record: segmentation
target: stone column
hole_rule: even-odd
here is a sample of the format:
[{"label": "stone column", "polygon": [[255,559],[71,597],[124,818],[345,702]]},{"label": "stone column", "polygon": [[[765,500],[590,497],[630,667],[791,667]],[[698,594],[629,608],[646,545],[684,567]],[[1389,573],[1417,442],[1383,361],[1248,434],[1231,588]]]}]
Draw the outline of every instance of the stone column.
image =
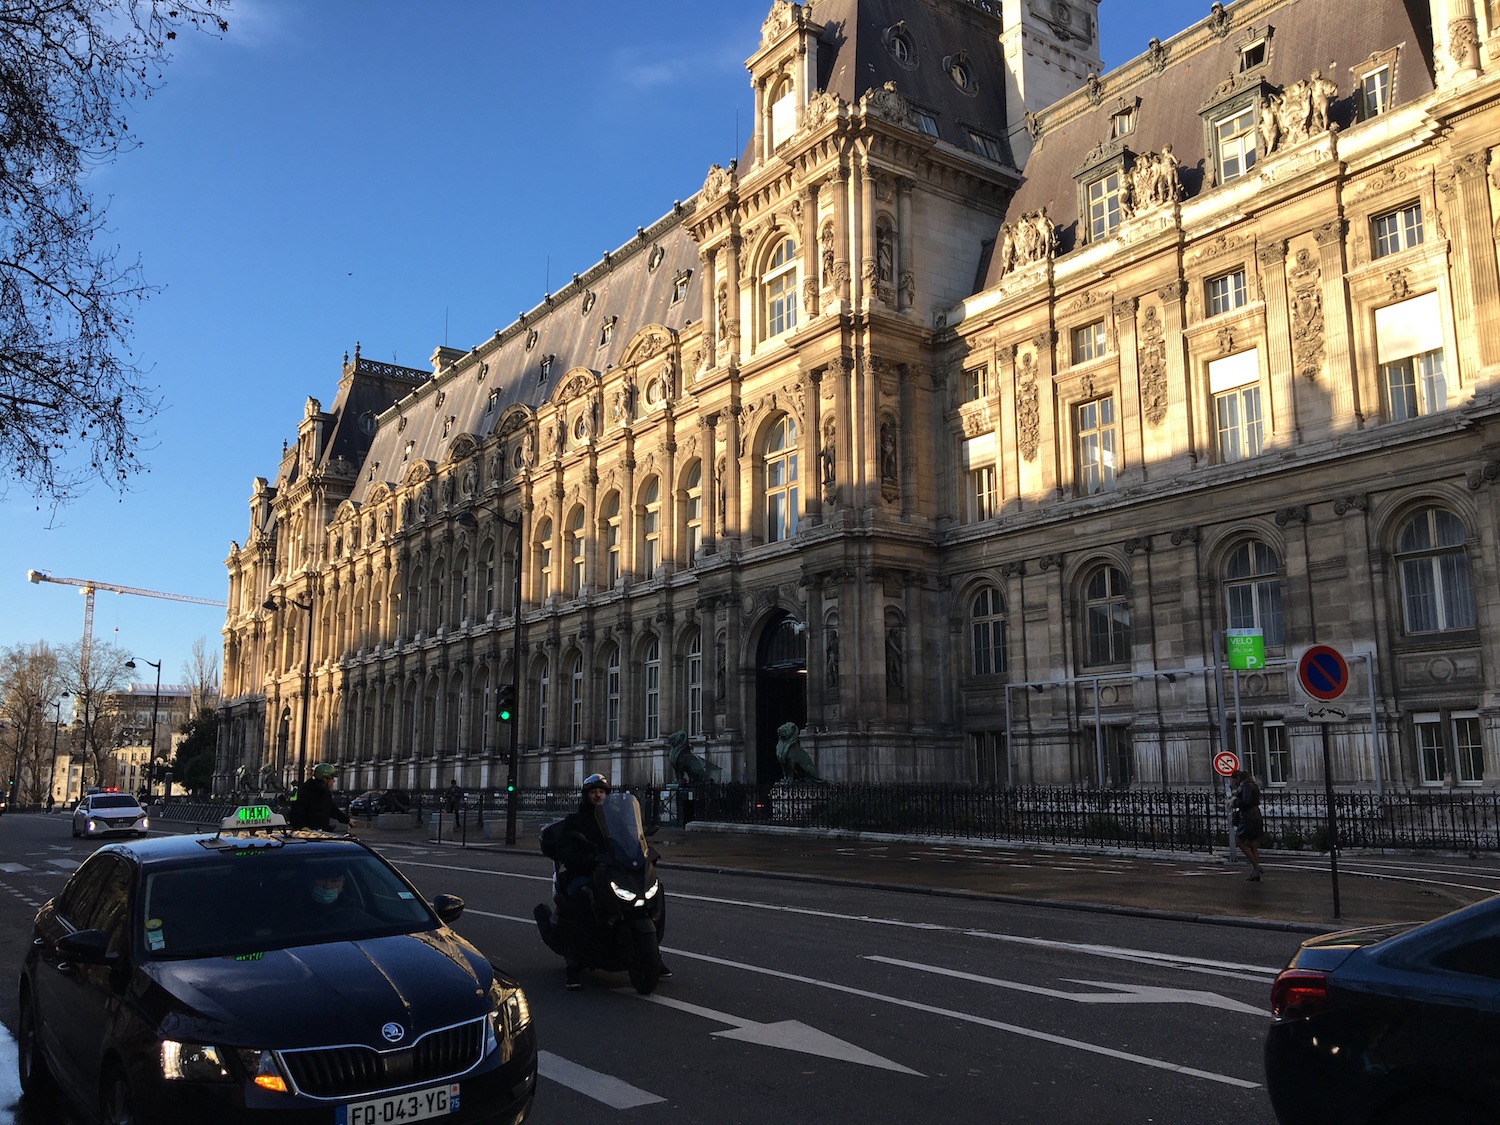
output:
[{"label": "stone column", "polygon": [[705,553],[713,553],[716,549],[716,543],[719,533],[717,462],[716,428],[720,415],[714,411],[700,415],[700,430],[703,467],[701,484],[702,506],[702,537]]},{"label": "stone column", "polygon": [[802,247],[802,303],[805,320],[811,320],[819,314],[819,251],[817,239],[819,186],[811,183],[798,196],[802,206],[802,229],[799,235]]},{"label": "stone column", "polygon": [[725,454],[724,478],[720,483],[725,495],[724,525],[721,534],[726,541],[738,540],[742,534],[741,489],[742,467],[739,454],[740,434],[740,407],[734,404],[728,412],[724,444]]},{"label": "stone column", "polygon": [[875,185],[876,173],[866,157],[860,164],[860,195],[858,212],[860,221],[860,284],[855,301],[866,307],[874,298],[877,291],[877,275],[875,225]]},{"label": "stone column", "polygon": [[909,311],[915,296],[915,279],[911,241],[911,199],[913,183],[908,177],[898,180],[896,203],[897,212],[893,251],[893,283],[896,289],[895,304],[898,311]]},{"label": "stone column", "polygon": [[[1268,390],[1262,410],[1263,435],[1268,446],[1274,435],[1286,436],[1297,432],[1291,350],[1294,346],[1288,312],[1288,298],[1285,267],[1288,244],[1283,240],[1273,240],[1258,248],[1257,254],[1266,319],[1265,339],[1256,343],[1265,350],[1264,369],[1268,376]],[[1210,395],[1207,403],[1209,432],[1213,432],[1213,403]],[[1234,351],[1243,350],[1237,343]],[[1344,416],[1335,409],[1335,416]]]},{"label": "stone column", "polygon": [[807,405],[803,424],[808,433],[810,448],[803,472],[808,473],[809,479],[803,490],[808,517],[816,522],[823,522],[824,510],[824,438],[822,428],[822,417],[821,389],[823,374],[822,370],[810,370],[803,374],[804,400]]},{"label": "stone column", "polygon": [[700,371],[711,371],[717,364],[717,339],[718,325],[716,296],[718,283],[716,273],[717,249],[700,249],[702,310],[701,325],[702,342]]},{"label": "stone column", "polygon": [[850,206],[851,179],[848,167],[841,163],[832,182],[833,192],[834,252],[834,287],[839,301],[848,302],[850,298],[850,247],[848,218]]},{"label": "stone column", "polygon": [[[1352,387],[1354,410],[1362,423],[1367,419],[1378,419],[1380,412],[1380,394],[1373,377],[1367,381],[1362,373],[1355,367],[1351,307],[1346,288],[1346,222],[1341,219],[1334,219],[1312,231],[1317,247],[1317,267],[1321,275],[1321,309],[1323,370],[1331,387]],[[1295,417],[1293,435],[1300,441],[1302,431],[1300,417]]]},{"label": "stone column", "polygon": [[1482,149],[1458,158],[1453,167],[1453,202],[1457,205],[1449,211],[1457,217],[1457,245],[1460,252],[1459,283],[1453,287],[1455,309],[1460,347],[1478,353],[1465,356],[1461,369],[1474,370],[1500,363],[1500,275],[1497,271],[1493,222],[1488,177],[1491,168],[1500,167],[1500,156],[1487,155]]},{"label": "stone column", "polygon": [[729,237],[727,272],[725,283],[727,287],[727,310],[729,319],[724,326],[726,351],[729,362],[737,364],[741,356],[740,320],[742,307],[740,257],[741,241],[737,232]]}]

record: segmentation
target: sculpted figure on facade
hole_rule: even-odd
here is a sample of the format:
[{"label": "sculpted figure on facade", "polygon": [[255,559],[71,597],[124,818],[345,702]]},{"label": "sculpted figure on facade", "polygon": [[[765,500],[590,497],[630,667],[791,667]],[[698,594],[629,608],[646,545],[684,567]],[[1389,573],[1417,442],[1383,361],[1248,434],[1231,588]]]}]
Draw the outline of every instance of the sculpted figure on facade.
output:
[{"label": "sculpted figure on facade", "polygon": [[1024,369],[1017,402],[1017,432],[1019,447],[1025,460],[1034,462],[1039,451],[1040,434],[1039,392],[1029,353],[1025,359]]},{"label": "sculpted figure on facade", "polygon": [[727,169],[717,164],[711,165],[701,192],[703,202],[708,203],[717,199],[731,190],[735,182],[734,163],[731,161],[731,167]]},{"label": "sculpted figure on facade", "polygon": [[1262,153],[1270,154],[1276,150],[1281,134],[1278,112],[1278,106],[1273,96],[1267,96],[1260,99],[1258,111],[1258,133]]},{"label": "sculpted figure on facade", "polygon": [[881,87],[868,90],[860,100],[860,108],[862,112],[898,125],[914,126],[914,121],[909,104],[905,98],[897,92],[896,82],[890,81]]},{"label": "sculpted figure on facade", "polygon": [[1321,270],[1313,253],[1305,248],[1298,250],[1289,273],[1294,363],[1297,373],[1310,380],[1315,378],[1322,365],[1324,353],[1324,320],[1321,290]]},{"label": "sculpted figure on facade", "polygon": [[535,467],[537,455],[535,434],[528,424],[522,435],[521,452],[521,460],[523,465],[528,468]]},{"label": "sculpted figure on facade", "polygon": [[1180,163],[1169,143],[1164,145],[1160,153],[1145,153],[1138,157],[1131,175],[1132,198],[1133,210],[1140,211],[1174,202],[1181,196],[1178,175]]},{"label": "sculpted figure on facade", "polygon": [[820,457],[825,500],[830,503],[834,501],[836,494],[836,430],[834,422],[830,422],[825,429]]},{"label": "sculpted figure on facade", "polygon": [[836,628],[827,628],[825,639],[825,686],[830,692],[838,687],[839,673],[839,636]]},{"label": "sculpted figure on facade", "polygon": [[1329,116],[1330,101],[1339,93],[1337,85],[1321,75],[1321,71],[1314,69],[1308,86],[1309,100],[1309,130],[1311,135],[1326,131],[1330,127]]},{"label": "sculpted figure on facade", "polygon": [[1167,398],[1166,351],[1162,322],[1155,306],[1151,305],[1146,310],[1139,334],[1138,356],[1141,378],[1141,395],[1143,411],[1148,422],[1154,426],[1160,425],[1167,416]]},{"label": "sculpted figure on facade", "polygon": [[1017,218],[1014,224],[1005,224],[1001,227],[999,246],[1002,273],[1037,262],[1050,259],[1056,251],[1056,229],[1044,206],[1038,210],[1023,214]]}]

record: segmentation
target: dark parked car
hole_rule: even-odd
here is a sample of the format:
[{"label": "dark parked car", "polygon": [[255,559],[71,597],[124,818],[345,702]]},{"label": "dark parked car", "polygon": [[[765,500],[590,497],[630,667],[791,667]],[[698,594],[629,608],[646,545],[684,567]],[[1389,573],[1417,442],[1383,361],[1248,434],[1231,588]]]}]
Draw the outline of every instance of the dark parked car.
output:
[{"label": "dark parked car", "polygon": [[527,999],[519,986],[448,926],[462,913],[463,900],[441,894],[430,905],[390,863],[354,838],[286,830],[283,819],[262,807],[231,817],[217,835],[175,836],[105,846],[88,859],[38,914],[19,982],[17,1037],[19,1078],[28,1103],[67,1095],[87,1117],[108,1123],[309,1122],[519,1122],[530,1112],[538,1059]]},{"label": "dark parked car", "polygon": [[350,814],[371,816],[382,813],[404,813],[410,811],[411,800],[408,791],[396,789],[366,791],[350,802],[349,808]]},{"label": "dark parked car", "polygon": [[1493,898],[1422,925],[1386,926],[1325,935],[1305,941],[1272,986],[1272,1021],[1265,1047],[1266,1085],[1281,1125],[1473,1125],[1500,1123],[1500,898]]}]

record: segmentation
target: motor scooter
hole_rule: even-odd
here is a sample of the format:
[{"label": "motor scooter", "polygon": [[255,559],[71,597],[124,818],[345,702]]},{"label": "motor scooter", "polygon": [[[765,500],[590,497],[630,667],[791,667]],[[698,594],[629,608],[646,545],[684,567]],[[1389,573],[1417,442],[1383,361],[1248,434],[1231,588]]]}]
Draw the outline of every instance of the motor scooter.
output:
[{"label": "motor scooter", "polygon": [[639,994],[651,994],[660,979],[662,968],[659,948],[666,926],[666,897],[655,867],[656,852],[646,841],[639,803],[630,792],[609,793],[600,807],[607,840],[591,874],[581,886],[566,887],[562,858],[569,843],[563,839],[563,821],[553,821],[541,829],[541,851],[554,861],[553,889],[557,912],[555,923],[549,906],[539,903],[534,912],[545,944],[560,956],[571,956],[583,968],[611,972],[625,971]]}]

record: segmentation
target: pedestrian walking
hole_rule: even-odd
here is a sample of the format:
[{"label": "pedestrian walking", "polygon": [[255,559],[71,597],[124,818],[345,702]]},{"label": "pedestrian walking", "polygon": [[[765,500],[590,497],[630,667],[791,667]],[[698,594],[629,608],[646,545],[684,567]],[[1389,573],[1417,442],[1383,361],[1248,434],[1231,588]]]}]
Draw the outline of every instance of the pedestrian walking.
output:
[{"label": "pedestrian walking", "polygon": [[1262,869],[1259,862],[1259,843],[1264,831],[1260,787],[1252,775],[1244,769],[1237,769],[1229,776],[1233,787],[1229,800],[1235,843],[1253,866],[1248,881],[1261,881]]},{"label": "pedestrian walking", "polygon": [[462,819],[462,811],[465,793],[455,778],[450,780],[450,785],[446,795],[445,808],[453,814],[455,830],[463,829]]}]

